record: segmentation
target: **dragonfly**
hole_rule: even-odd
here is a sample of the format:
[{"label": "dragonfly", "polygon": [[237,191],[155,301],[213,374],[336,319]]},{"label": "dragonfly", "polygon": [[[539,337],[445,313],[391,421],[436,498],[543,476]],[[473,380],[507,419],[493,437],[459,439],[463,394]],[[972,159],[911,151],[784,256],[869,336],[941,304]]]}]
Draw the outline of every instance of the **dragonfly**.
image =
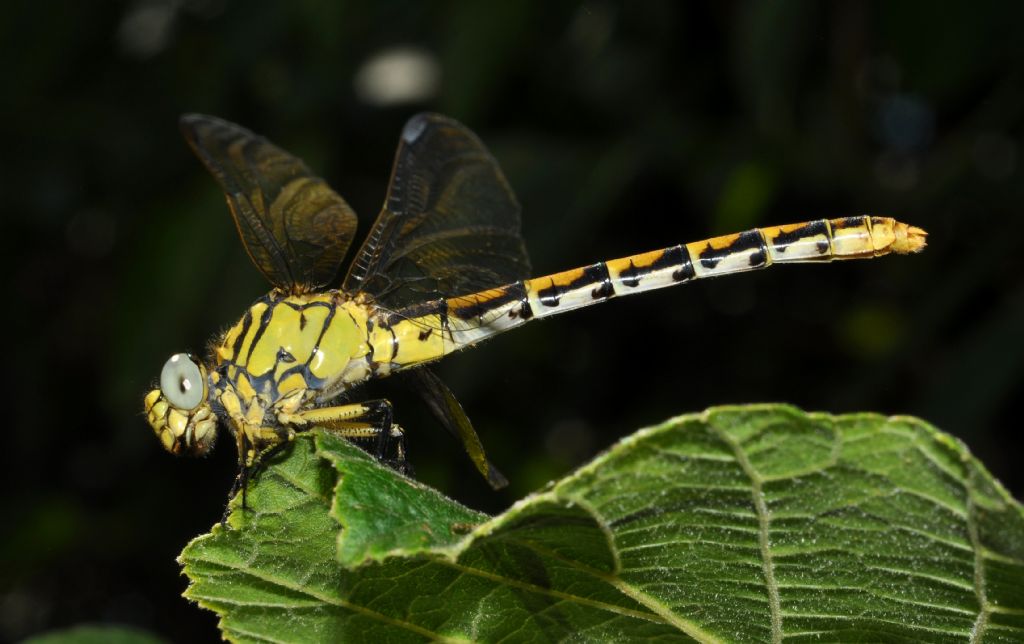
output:
[{"label": "dragonfly", "polygon": [[356,400],[360,384],[406,371],[441,423],[460,440],[475,467],[495,489],[508,482],[488,460],[476,431],[453,393],[429,368],[428,364],[528,322],[627,295],[780,264],[869,258],[920,252],[926,245],[926,231],[887,217],[861,215],[766,227],[663,248],[530,279],[530,262],[520,230],[520,206],[497,162],[477,136],[456,120],[430,112],[413,116],[402,129],[383,208],[349,266],[339,288],[332,288],[356,231],[357,218],[351,207],[301,160],[241,126],[210,116],[189,113],[179,121],[187,142],[224,191],[231,215],[249,257],[273,287],[217,338],[205,360],[184,352],[172,355],[163,366],[158,385],[144,397],[146,418],[163,446],[174,455],[203,456],[212,449],[221,426],[231,435],[237,449],[239,470],[230,497],[246,489],[252,473],[273,454],[315,426],[372,448],[375,456],[400,471],[408,472],[403,432],[387,399]]}]

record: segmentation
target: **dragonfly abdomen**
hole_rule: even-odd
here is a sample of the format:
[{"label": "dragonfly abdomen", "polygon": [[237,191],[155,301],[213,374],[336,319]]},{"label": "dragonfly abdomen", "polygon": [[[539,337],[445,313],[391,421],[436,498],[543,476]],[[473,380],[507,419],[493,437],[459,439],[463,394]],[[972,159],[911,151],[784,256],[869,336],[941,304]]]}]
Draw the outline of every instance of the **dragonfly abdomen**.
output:
[{"label": "dragonfly abdomen", "polygon": [[703,278],[759,269],[778,263],[826,262],[837,260],[870,258],[895,253],[917,252],[924,247],[924,231],[885,217],[857,216],[755,229],[611,260],[453,298],[436,300],[385,316],[369,333],[374,361],[373,375],[380,376],[440,358],[529,321],[568,311],[623,295],[640,293]]},{"label": "dragonfly abdomen", "polygon": [[925,231],[885,217],[857,216],[761,228],[610,260],[443,301],[446,315],[434,314],[435,324],[446,326],[444,353],[455,351],[531,320],[568,311],[619,296],[645,292],[698,279],[764,268],[775,263],[824,262],[917,252],[925,246]]}]

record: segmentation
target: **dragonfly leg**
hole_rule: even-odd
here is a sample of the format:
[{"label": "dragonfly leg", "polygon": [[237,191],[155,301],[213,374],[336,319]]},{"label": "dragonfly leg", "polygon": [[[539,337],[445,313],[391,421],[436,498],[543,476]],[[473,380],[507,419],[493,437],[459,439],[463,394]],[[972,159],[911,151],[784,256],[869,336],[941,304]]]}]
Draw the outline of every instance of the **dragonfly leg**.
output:
[{"label": "dragonfly leg", "polygon": [[[228,495],[228,500],[224,508],[220,522],[222,528],[227,529],[227,521],[231,508],[231,503],[237,494],[240,488],[242,478],[243,464],[240,463],[240,468],[238,473],[235,478]],[[244,506],[244,493],[243,495],[243,508]]]},{"label": "dragonfly leg", "polygon": [[413,477],[414,473],[411,463],[407,460],[406,451],[405,436],[404,432],[400,426],[393,423],[387,437],[384,454],[386,454],[390,446],[394,447],[394,457],[382,457],[378,456],[378,459],[393,469],[407,476]]},{"label": "dragonfly leg", "polygon": [[391,403],[385,399],[375,399],[367,401],[331,407],[324,407],[307,410],[291,414],[279,414],[278,418],[282,423],[303,429],[315,426],[321,427],[347,439],[358,442],[373,441],[373,454],[378,460],[403,473],[408,474],[412,472],[405,458],[406,451],[403,430],[393,422],[393,413]]},{"label": "dragonfly leg", "polygon": [[254,462],[250,467],[250,471],[248,475],[248,480],[251,481],[255,480],[263,470],[270,459],[271,459],[291,444],[292,440],[285,440],[267,448],[258,454]]},{"label": "dragonfly leg", "polygon": [[[230,489],[227,502],[224,508],[220,522],[223,529],[228,529],[227,521],[231,511],[231,505],[240,490],[242,497],[242,510],[247,509],[247,490],[249,465],[246,464],[245,460],[240,458],[238,472]],[[240,445],[244,443],[239,441]]]},{"label": "dragonfly leg", "polygon": [[[231,502],[240,490],[242,495],[242,510],[248,510],[247,497],[248,484],[258,476],[267,461],[291,443],[295,435],[295,431],[291,429],[251,427],[244,427],[236,433],[239,452],[239,469],[228,496],[228,501],[221,519],[221,524],[226,527],[231,507]],[[270,443],[270,446],[258,451],[256,445]]]}]

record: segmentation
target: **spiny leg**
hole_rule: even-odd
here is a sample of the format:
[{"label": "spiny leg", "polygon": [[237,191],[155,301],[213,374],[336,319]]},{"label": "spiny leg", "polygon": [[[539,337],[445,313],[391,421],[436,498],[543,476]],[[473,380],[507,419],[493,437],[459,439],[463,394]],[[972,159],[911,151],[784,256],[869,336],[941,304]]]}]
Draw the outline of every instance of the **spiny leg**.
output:
[{"label": "spiny leg", "polygon": [[393,459],[384,459],[383,462],[393,469],[407,476],[414,477],[414,470],[407,458],[404,432],[400,426],[396,424],[392,424],[389,431],[388,444],[394,446],[394,453],[395,455]]},{"label": "spiny leg", "polygon": [[227,529],[227,521],[231,511],[231,505],[240,489],[242,493],[242,506],[243,510],[247,508],[247,484],[248,478],[247,471],[248,469],[245,456],[247,448],[246,442],[246,432],[240,429],[235,432],[237,450],[239,455],[238,466],[238,471],[228,495],[228,499],[223,511],[220,523],[223,528]]},{"label": "spiny leg", "polygon": [[[238,473],[228,495],[228,500],[220,523],[226,527],[227,519],[230,513],[231,503],[240,490],[242,494],[242,510],[248,509],[247,498],[248,485],[259,473],[266,462],[290,444],[295,434],[294,430],[286,428],[257,428],[247,427],[237,432],[237,443],[240,456]],[[254,438],[258,439],[264,443],[270,442],[270,446],[258,452]]]},{"label": "spiny leg", "polygon": [[[247,496],[248,468],[244,459],[239,457],[238,466],[238,471],[228,494],[228,499],[223,511],[222,516],[220,521],[222,528],[227,528],[227,521],[231,511],[231,505],[241,489],[242,496],[242,508],[244,511],[247,507]],[[238,444],[243,445],[244,441],[240,440]]]},{"label": "spiny leg", "polygon": [[257,455],[255,459],[248,469],[249,471],[247,478],[249,482],[255,481],[265,468],[268,462],[287,447],[293,443],[290,438],[275,444],[265,449]]},{"label": "spiny leg", "polygon": [[[232,502],[238,493],[244,474],[244,463],[239,461],[239,470],[236,476],[228,494],[228,499],[225,505],[220,522],[222,528],[227,528],[227,520],[230,514]],[[243,509],[245,501],[245,495],[243,492]]]},{"label": "spiny leg", "polygon": [[[347,439],[356,441],[365,440],[374,440],[374,456],[380,461],[405,474],[411,474],[411,468],[406,460],[404,433],[399,426],[393,423],[393,412],[390,402],[384,399],[375,399],[363,402],[329,407],[323,407],[279,416],[280,422],[301,428],[319,426]],[[394,459],[388,456],[394,450]]]}]

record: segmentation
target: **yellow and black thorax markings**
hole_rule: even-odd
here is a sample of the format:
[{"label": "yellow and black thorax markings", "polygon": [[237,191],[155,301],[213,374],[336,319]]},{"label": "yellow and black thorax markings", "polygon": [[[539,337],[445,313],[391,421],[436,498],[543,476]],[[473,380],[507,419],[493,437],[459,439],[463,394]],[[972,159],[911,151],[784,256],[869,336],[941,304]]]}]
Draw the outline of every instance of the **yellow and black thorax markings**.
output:
[{"label": "yellow and black thorax markings", "polygon": [[231,384],[243,398],[248,399],[258,396],[271,403],[300,389],[318,391],[327,387],[341,377],[352,358],[367,353],[365,307],[357,306],[334,290],[320,294],[283,296],[273,293],[262,298],[252,305],[239,322],[227,331],[215,349],[215,365],[225,384]]}]

